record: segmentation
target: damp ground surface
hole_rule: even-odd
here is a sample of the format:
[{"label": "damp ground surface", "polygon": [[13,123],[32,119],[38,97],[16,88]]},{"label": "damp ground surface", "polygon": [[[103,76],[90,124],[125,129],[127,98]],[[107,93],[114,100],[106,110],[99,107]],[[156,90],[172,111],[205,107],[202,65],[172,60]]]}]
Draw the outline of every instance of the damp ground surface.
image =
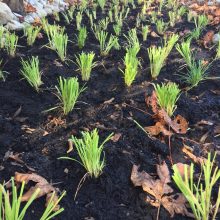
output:
[{"label": "damp ground surface", "polygon": [[[149,126],[154,124],[150,109],[146,106],[145,97],[151,94],[153,88],[151,83],[161,83],[169,80],[178,83],[183,90],[186,86],[177,74],[186,71],[185,67],[179,72],[179,67],[183,64],[175,48],[171,53],[157,80],[151,81],[147,48],[153,44],[159,44],[160,39],[149,36],[146,43],[141,41],[141,35],[139,35],[142,46],[139,56],[142,60],[142,68],[130,89],[125,87],[122,74],[118,68],[123,68],[123,59],[126,47],[122,47],[120,51],[112,50],[108,57],[100,57],[98,43],[90,30],[84,51],[94,51],[99,65],[93,70],[85,92],[81,95],[75,108],[68,117],[64,117],[58,112],[43,112],[57,105],[58,100],[53,93],[59,76],[68,77],[75,76],[79,77],[81,86],[84,85],[78,72],[76,66],[73,62],[61,63],[55,53],[43,46],[47,43],[46,36],[38,40],[33,47],[27,47],[25,38],[19,33],[19,47],[15,58],[10,58],[1,50],[0,57],[5,63],[4,70],[8,71],[6,82],[0,82],[0,182],[7,181],[17,172],[27,173],[34,169],[36,173],[44,177],[62,191],[66,189],[67,193],[60,205],[66,209],[57,219],[74,220],[125,220],[156,220],[157,209],[146,203],[143,199],[145,195],[141,188],[133,186],[130,177],[133,164],[140,165],[142,169],[153,175],[156,175],[156,165],[164,159],[171,168],[169,153],[168,140],[162,137],[150,138],[134,123],[132,118],[143,126]],[[191,147],[196,156],[202,156],[215,151],[219,152],[220,144],[219,137],[216,137],[216,129],[220,120],[220,82],[214,78],[219,76],[220,61],[214,61],[208,71],[211,78],[188,92],[182,92],[177,104],[175,115],[180,114],[189,122],[189,131],[184,135],[173,135],[171,139],[172,157],[174,162],[191,163],[181,150],[184,144]],[[98,128],[102,140],[111,133],[117,134],[121,137],[115,142],[111,141],[106,144],[105,148],[106,166],[100,178],[96,179],[87,178],[74,201],[74,197],[78,184],[85,174],[85,170],[78,164],[71,161],[58,160],[59,157],[67,155],[68,146],[68,139],[73,135],[80,137],[80,132]],[[44,83],[41,91],[38,95],[22,78],[19,72],[21,68],[20,60],[32,56],[39,56],[40,66],[43,74],[42,79]],[[45,202],[43,198],[37,200],[31,207],[27,215],[26,219],[38,220],[43,210]],[[208,50],[194,42],[193,46],[197,51],[198,60],[204,58],[209,59],[214,56],[214,50]],[[75,60],[75,54],[81,53],[76,44],[69,41],[68,52],[68,59]],[[128,18],[124,26],[123,33],[127,33],[128,29],[134,27],[136,12],[135,10]],[[183,19],[182,23],[177,24],[172,30],[178,33],[194,27]],[[71,41],[75,40],[76,29],[74,20],[70,25],[66,25],[66,30]],[[7,158],[8,152],[20,153],[20,158],[24,161],[25,165]],[[160,219],[171,219],[169,213],[161,206]],[[72,150],[68,155],[77,158],[77,152]],[[176,214],[173,219],[189,219]],[[125,38],[121,35],[120,40],[121,45],[125,45]],[[85,15],[83,23],[89,27],[88,21]],[[13,118],[15,113],[21,107],[20,114]],[[110,32],[113,27],[110,23]],[[66,24],[62,21],[61,26]]]}]

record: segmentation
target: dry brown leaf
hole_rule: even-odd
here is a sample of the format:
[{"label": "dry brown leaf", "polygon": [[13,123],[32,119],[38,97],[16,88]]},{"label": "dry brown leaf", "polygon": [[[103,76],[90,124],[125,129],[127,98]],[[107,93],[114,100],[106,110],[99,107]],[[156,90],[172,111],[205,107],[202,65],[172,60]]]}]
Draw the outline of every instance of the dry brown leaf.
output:
[{"label": "dry brown leaf", "polygon": [[196,163],[202,164],[206,162],[206,159],[202,157],[198,157],[193,154],[188,148],[188,147],[184,145],[183,149],[182,147],[182,152],[184,153],[191,159]]},{"label": "dry brown leaf", "polygon": [[36,8],[31,5],[32,4],[27,3],[24,7],[26,13],[36,12],[37,11]]},{"label": "dry brown leaf", "polygon": [[156,32],[152,31],[150,34],[151,36],[155,38],[159,38],[160,37]]},{"label": "dry brown leaf", "polygon": [[160,179],[163,183],[167,183],[171,182],[169,170],[167,164],[166,165],[165,160],[162,164],[158,165],[158,164],[156,165],[157,171],[157,173]]},{"label": "dry brown leaf", "polygon": [[[50,184],[48,182],[45,178],[34,173],[28,174],[20,173],[16,172],[15,175],[14,179],[16,183],[21,183],[24,181],[26,184],[31,181],[36,183],[36,185],[32,187],[22,196],[21,201],[28,201],[36,190],[39,189],[40,189],[40,191],[36,198],[39,198],[46,195],[47,197],[48,198],[46,199],[51,198],[47,196],[47,195],[55,192],[55,194],[53,202],[55,203],[57,200],[57,190]],[[58,210],[59,209],[59,205],[57,205],[55,209],[56,210]],[[46,205],[47,205],[48,200],[47,200]]]},{"label": "dry brown leaf", "polygon": [[69,147],[67,151],[67,153],[69,153],[73,151],[73,143],[71,139],[69,139],[68,142],[68,147]]},{"label": "dry brown leaf", "polygon": [[111,139],[114,143],[118,142],[122,135],[121,133],[118,133],[114,134],[111,138]]},{"label": "dry brown leaf", "polygon": [[148,202],[153,206],[159,208],[161,204],[171,215],[171,217],[173,217],[175,213],[184,215],[189,217],[193,217],[194,216],[190,213],[189,213],[186,207],[186,201],[184,197],[180,194],[166,195],[172,193],[173,193],[173,189],[167,184],[170,180],[170,178],[169,171],[165,162],[161,165],[157,167],[157,172],[160,179],[155,179],[150,175],[144,171],[139,172],[138,170],[139,166],[133,165],[131,176],[131,180],[135,186],[141,186],[145,192],[149,193],[150,195],[155,197],[155,199],[154,199],[147,197],[146,202]]},{"label": "dry brown leaf", "polygon": [[203,38],[203,41],[202,39],[204,47],[207,48],[208,48],[208,45],[212,43],[212,40],[215,33],[213,30],[211,30],[207,32]]},{"label": "dry brown leaf", "polygon": [[151,135],[152,136],[156,136],[160,134],[161,133],[162,133],[166,136],[171,136],[173,133],[172,132],[167,130],[165,126],[162,124],[160,123],[162,122],[155,122],[157,123],[153,126],[144,127],[145,131]]}]

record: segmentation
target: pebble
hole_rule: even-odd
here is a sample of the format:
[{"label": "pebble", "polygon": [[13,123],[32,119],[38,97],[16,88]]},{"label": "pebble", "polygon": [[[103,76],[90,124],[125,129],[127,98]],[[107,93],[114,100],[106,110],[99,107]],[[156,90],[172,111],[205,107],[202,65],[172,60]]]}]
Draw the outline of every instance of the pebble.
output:
[{"label": "pebble", "polygon": [[218,43],[220,40],[220,34],[218,32],[216,35],[215,33],[212,39],[213,43]]}]

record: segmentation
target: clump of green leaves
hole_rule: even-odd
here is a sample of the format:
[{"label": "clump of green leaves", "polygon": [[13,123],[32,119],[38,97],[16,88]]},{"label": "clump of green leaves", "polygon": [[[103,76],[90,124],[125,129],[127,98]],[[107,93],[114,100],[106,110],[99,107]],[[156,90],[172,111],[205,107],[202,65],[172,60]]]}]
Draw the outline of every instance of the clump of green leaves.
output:
[{"label": "clump of green leaves", "polygon": [[85,89],[84,87],[80,88],[78,80],[78,78],[74,77],[69,78],[67,79],[60,77],[58,82],[59,82],[58,86],[55,87],[57,91],[56,97],[57,96],[60,102],[59,105],[49,110],[53,110],[59,108],[60,110],[61,108],[64,115],[68,115],[73,109],[77,101],[79,96]]},{"label": "clump of green leaves", "polygon": [[[25,219],[25,216],[28,209],[33,203],[34,201],[40,193],[40,189],[37,189],[32,195],[28,201],[23,207],[21,204],[25,186],[25,182],[23,181],[21,185],[20,192],[18,192],[18,190],[14,182],[14,178],[12,178],[11,181],[12,188],[11,195],[7,190],[4,185],[0,184],[0,219],[9,220],[21,220]],[[54,204],[54,198],[55,194],[52,195],[48,203],[40,220],[48,220],[58,215],[65,210],[62,208],[56,211],[54,211],[58,204],[61,200],[65,194],[65,191],[57,200]]]},{"label": "clump of green leaves", "polygon": [[190,64],[189,69],[187,73],[181,76],[183,79],[189,86],[191,88],[198,86],[199,83],[207,79],[207,71],[209,67],[209,65],[207,64],[205,64],[201,61],[194,61],[193,59],[191,66]]},{"label": "clump of green leaves", "polygon": [[216,59],[220,59],[220,39],[218,43],[217,50]]},{"label": "clump of green leaves", "polygon": [[92,177],[98,178],[102,173],[105,165],[105,158],[104,156],[102,157],[104,147],[105,143],[109,141],[112,136],[112,134],[110,134],[100,145],[99,140],[100,139],[97,128],[96,130],[95,128],[92,132],[82,132],[82,139],[79,139],[73,136],[71,137],[70,141],[72,141],[77,151],[80,158],[80,161],[77,160],[73,158],[67,157],[62,157],[58,159],[66,159],[75,161],[79,163],[84,167],[88,174]]},{"label": "clump of green leaves", "polygon": [[177,44],[176,47],[177,50],[183,58],[187,65],[188,66],[190,67],[192,64],[192,55],[190,46],[191,44],[191,39],[188,39],[188,40],[181,43],[182,44]]},{"label": "clump of green leaves", "polygon": [[6,29],[2,26],[0,26],[0,49],[3,49],[5,46],[5,37]]},{"label": "clump of green leaves", "polygon": [[103,31],[98,32],[97,34],[97,38],[99,42],[100,46],[100,52],[102,56],[107,56],[112,48],[119,49],[120,49],[120,46],[118,42],[118,37],[111,35],[108,40],[108,33],[102,30]]},{"label": "clump of green leaves", "polygon": [[218,195],[216,195],[216,200],[213,205],[213,194],[214,188],[217,184],[217,182],[220,178],[220,169],[215,166],[215,162],[216,154],[212,160],[210,152],[208,155],[208,159],[202,163],[201,168],[201,174],[197,182],[195,182],[194,177],[195,168],[194,170],[194,164],[191,164],[189,168],[185,165],[184,173],[183,177],[180,173],[176,165],[173,166],[174,173],[173,175],[173,179],[176,184],[187,200],[188,201],[196,220],[208,220],[210,219],[215,220],[219,210],[220,200],[220,189],[218,186]]},{"label": "clump of green leaves", "polygon": [[76,62],[80,71],[82,76],[82,80],[84,81],[88,81],[90,78],[91,73],[92,69],[93,68],[97,65],[95,64],[97,63],[93,62],[95,55],[93,52],[91,52],[87,54],[83,52],[77,57],[76,55]]},{"label": "clump of green leaves", "polygon": [[16,52],[18,40],[18,36],[14,33],[6,32],[5,37],[5,48],[9,56],[10,55],[12,57],[14,57]]},{"label": "clump of green leaves", "polygon": [[39,61],[38,57],[32,57],[32,58],[26,61],[22,59],[21,62],[22,65],[21,74],[34,89],[35,89],[38,93],[40,89],[39,88],[43,83],[41,79],[41,73],[39,69]]},{"label": "clump of green leaves", "polygon": [[155,47],[155,46],[148,48],[148,53],[150,61],[150,63],[151,75],[153,79],[156,79],[165,63],[165,61],[172,49],[174,45],[177,41],[178,39],[178,35],[173,35],[167,40],[165,40],[165,46],[163,47]]},{"label": "clump of green leaves", "polygon": [[126,85],[129,87],[130,87],[132,83],[135,79],[138,72],[138,68],[140,64],[140,63],[137,57],[137,54],[140,49],[141,48],[131,47],[127,49],[127,52],[124,59],[125,70],[123,71],[121,70],[124,76],[124,80]]},{"label": "clump of green leaves", "polygon": [[146,24],[145,27],[143,24],[142,26],[142,33],[143,41],[147,41],[147,37],[149,32],[149,28]]},{"label": "clump of green leaves", "polygon": [[80,27],[77,38],[79,48],[81,49],[85,46],[85,42],[87,37],[87,31],[86,27]]},{"label": "clump of green leaves", "polygon": [[162,85],[156,84],[155,86],[154,84],[155,92],[157,97],[158,103],[161,108],[165,110],[170,117],[172,116],[177,106],[176,107],[176,103],[179,98],[181,90],[179,89],[177,84],[169,82],[169,83],[166,84],[162,83]]},{"label": "clump of green leaves", "polygon": [[158,19],[156,22],[156,26],[157,32],[161,35],[163,35],[166,30],[167,30],[168,26],[169,25],[162,20],[163,19]]},{"label": "clump of green leaves", "polygon": [[194,30],[191,34],[192,38],[196,38],[194,39],[198,40],[200,36],[203,29],[207,26],[209,21],[208,20],[207,16],[205,15],[199,15],[199,16],[194,18],[195,29]]},{"label": "clump of green leaves", "polygon": [[27,38],[27,44],[30,46],[32,46],[34,43],[41,29],[41,27],[35,27],[31,25],[29,26],[24,29],[24,33]]}]

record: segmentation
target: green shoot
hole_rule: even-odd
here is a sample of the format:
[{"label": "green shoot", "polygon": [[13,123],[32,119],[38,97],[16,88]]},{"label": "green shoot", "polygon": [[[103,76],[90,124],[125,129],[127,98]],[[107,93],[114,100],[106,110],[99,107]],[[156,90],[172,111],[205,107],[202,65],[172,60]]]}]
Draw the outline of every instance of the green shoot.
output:
[{"label": "green shoot", "polygon": [[[215,220],[217,214],[219,210],[220,200],[220,189],[218,185],[218,195],[216,195],[216,200],[214,204],[213,199],[213,191],[215,186],[220,178],[220,172],[219,168],[215,166],[215,162],[216,154],[212,160],[210,152],[206,161],[202,163],[201,168],[202,172],[199,179],[196,183],[194,179],[194,173],[195,171],[193,163],[189,168],[185,166],[183,177],[180,173],[175,164],[173,167],[174,173],[172,177],[174,181],[189,203],[196,220],[208,220],[210,219]],[[202,179],[204,179],[204,183],[202,183]]]},{"label": "green shoot", "polygon": [[100,52],[102,56],[107,56],[112,48],[119,49],[120,47],[119,43],[118,42],[118,38],[115,36],[111,35],[108,41],[107,42],[108,34],[108,33],[104,31],[101,31],[97,33],[97,38],[99,42],[100,46]]},{"label": "green shoot", "polygon": [[3,49],[5,46],[5,37],[4,37],[6,30],[3,26],[0,26],[0,49]]},{"label": "green shoot", "polygon": [[12,198],[11,196],[12,201],[10,201],[10,194],[5,188],[5,186],[0,184],[0,219],[9,220],[23,220],[27,211],[27,210],[33,202],[37,197],[37,196],[40,192],[40,189],[37,189],[32,195],[28,202],[23,206],[21,206],[22,198],[24,192],[25,182],[22,182],[20,192],[19,194],[16,186],[15,185],[13,177],[11,180],[12,186]]},{"label": "green shoot", "polygon": [[81,25],[82,21],[82,12],[77,12],[76,18],[76,22],[77,30],[80,30]]},{"label": "green shoot", "polygon": [[2,62],[4,61],[0,60],[0,81],[1,81],[5,82],[6,78],[6,74],[8,74],[8,72],[7,71],[3,71],[2,69],[3,67],[2,66]]},{"label": "green shoot", "polygon": [[127,52],[124,59],[125,71],[123,71],[121,70],[124,76],[124,80],[126,85],[129,87],[130,87],[132,83],[135,79],[138,72],[138,66],[141,64],[136,56],[139,50],[139,49],[135,47],[131,47],[127,49]]},{"label": "green shoot", "polygon": [[68,115],[73,109],[76,103],[79,96],[85,89],[86,88],[81,88],[80,89],[78,80],[76,77],[72,77],[68,79],[67,79],[60,77],[58,82],[59,82],[58,86],[55,87],[57,91],[57,96],[60,102],[58,106],[54,108],[50,109],[52,110],[58,108],[62,109],[64,115]]},{"label": "green shoot", "polygon": [[71,137],[70,141],[72,141],[74,145],[75,146],[81,161],[79,161],[73,158],[67,157],[62,157],[58,159],[66,159],[75,161],[82,165],[90,176],[93,177],[98,178],[102,173],[105,166],[105,158],[104,156],[102,157],[104,147],[105,143],[109,141],[111,139],[112,135],[111,133],[100,145],[99,142],[99,135],[97,129],[95,129],[91,132],[82,132],[82,139],[79,139],[73,136]]},{"label": "green shoot", "polygon": [[219,40],[217,48],[216,59],[220,59],[220,40]]},{"label": "green shoot", "polygon": [[97,0],[97,1],[99,5],[102,10],[103,12],[105,7],[106,1],[106,0]]},{"label": "green shoot", "polygon": [[162,20],[163,19],[158,19],[156,22],[156,26],[157,32],[161,35],[163,35],[166,30],[167,30],[168,26],[169,25]]},{"label": "green shoot", "polygon": [[41,79],[41,73],[39,69],[39,61],[38,57],[33,57],[27,61],[22,60],[21,62],[22,66],[21,74],[34,89],[38,92],[39,92],[39,88],[43,83]]},{"label": "green shoot", "polygon": [[162,83],[162,85],[156,84],[158,85],[154,85],[154,87],[156,94],[159,106],[167,112],[167,114],[171,117],[173,114],[177,106],[176,107],[176,103],[179,98],[181,90],[178,88],[177,84],[173,83],[169,83],[165,84]]},{"label": "green shoot", "polygon": [[149,32],[149,28],[146,24],[145,27],[143,24],[142,26],[142,33],[143,41],[147,41],[147,37]]},{"label": "green shoot", "polygon": [[177,50],[183,58],[189,68],[192,64],[192,55],[190,46],[191,44],[191,39],[188,39],[187,41],[180,43],[182,44],[177,44],[176,47]]},{"label": "green shoot", "polygon": [[16,52],[17,47],[18,37],[15,33],[6,32],[5,37],[5,47],[8,54],[9,55],[12,57],[14,57]]},{"label": "green shoot", "polygon": [[30,46],[32,46],[34,43],[41,29],[41,27],[35,27],[31,25],[24,29],[24,33],[27,38],[27,44]]},{"label": "green shoot", "polygon": [[97,65],[95,64],[97,63],[93,62],[95,55],[93,52],[87,54],[83,52],[77,57],[76,58],[76,62],[80,71],[82,76],[82,80],[84,81],[88,81],[90,78],[91,73],[92,69],[93,68]]},{"label": "green shoot", "polygon": [[114,31],[117,37],[118,36],[121,34],[121,30],[122,28],[121,24],[117,24],[119,23],[113,25],[113,27]]},{"label": "green shoot", "polygon": [[191,66],[189,66],[189,72],[180,77],[184,78],[183,79],[187,84],[191,88],[198,86],[199,83],[207,79],[207,75],[206,71],[208,70],[209,66],[209,65],[204,64],[200,61],[197,62],[193,60]]},{"label": "green shoot", "polygon": [[78,34],[78,35],[77,39],[79,48],[81,49],[85,46],[85,42],[87,37],[87,31],[86,27],[80,27]]}]

